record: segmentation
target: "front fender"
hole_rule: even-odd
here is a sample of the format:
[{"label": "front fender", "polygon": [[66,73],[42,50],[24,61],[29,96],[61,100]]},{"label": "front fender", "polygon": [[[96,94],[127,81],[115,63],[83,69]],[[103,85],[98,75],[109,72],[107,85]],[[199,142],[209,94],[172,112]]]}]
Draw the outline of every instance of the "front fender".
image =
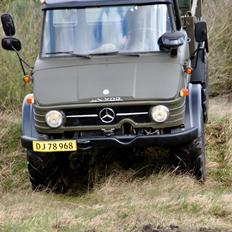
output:
[{"label": "front fender", "polygon": [[33,138],[37,138],[39,137],[37,132],[35,128],[34,114],[33,109],[33,104],[28,104],[27,101],[28,98],[33,96],[33,94],[28,94],[24,99],[22,109],[22,136],[33,137]]},{"label": "front fender", "polygon": [[204,131],[203,114],[202,101],[202,88],[201,84],[189,84],[189,95],[186,100],[186,108],[185,121],[185,125],[190,128],[194,127],[198,128],[198,137],[200,137],[201,136],[203,131]]}]

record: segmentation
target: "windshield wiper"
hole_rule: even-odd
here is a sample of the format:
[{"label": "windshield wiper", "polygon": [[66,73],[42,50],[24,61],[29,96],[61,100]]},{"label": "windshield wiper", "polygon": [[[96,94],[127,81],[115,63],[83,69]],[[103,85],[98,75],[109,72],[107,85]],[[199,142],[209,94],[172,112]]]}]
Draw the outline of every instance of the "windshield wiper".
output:
[{"label": "windshield wiper", "polygon": [[109,52],[105,52],[99,53],[101,52],[97,53],[90,53],[89,55],[93,56],[97,55],[95,56],[102,56],[111,55],[115,55],[119,54],[125,56],[130,56],[139,57],[140,55],[139,53],[135,52],[124,52],[116,51],[113,51]]},{"label": "windshield wiper", "polygon": [[112,55],[116,55],[120,52],[118,51],[112,51],[108,52],[101,52],[91,53],[88,55],[93,56],[101,56]]},{"label": "windshield wiper", "polygon": [[133,51],[135,52],[131,51],[133,52],[127,51],[123,51],[119,53],[120,55],[131,56],[139,57],[144,55],[153,54],[157,53],[157,51],[140,51],[142,52],[138,51]]},{"label": "windshield wiper", "polygon": [[60,55],[65,54],[63,55],[67,54],[65,55],[70,55],[74,57],[78,57],[90,59],[92,58],[88,55],[86,54],[82,54],[66,51],[68,52],[56,52],[44,53],[47,55],[57,55],[62,54]]},{"label": "windshield wiper", "polygon": [[136,57],[140,57],[140,54],[137,52],[121,52],[118,54],[125,56],[131,56]]}]

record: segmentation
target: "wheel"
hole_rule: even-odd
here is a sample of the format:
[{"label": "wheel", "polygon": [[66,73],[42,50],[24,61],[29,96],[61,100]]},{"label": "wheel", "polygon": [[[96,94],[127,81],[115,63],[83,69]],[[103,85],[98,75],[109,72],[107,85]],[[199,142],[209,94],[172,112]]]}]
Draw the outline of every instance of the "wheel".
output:
[{"label": "wheel", "polygon": [[182,172],[187,172],[195,176],[197,180],[204,182],[206,178],[205,162],[204,141],[203,137],[198,137],[198,138],[194,140],[189,144],[182,147],[178,149],[175,149],[172,155],[173,156],[174,154],[174,157],[172,157],[172,165],[174,165],[175,169]]},{"label": "wheel", "polygon": [[69,159],[69,155],[65,153],[39,153],[28,150],[27,153],[28,169],[30,181],[32,185],[32,189],[39,191],[44,190],[65,193],[68,188],[68,179]]},{"label": "wheel", "polygon": [[202,119],[202,135],[195,139],[190,143],[186,145],[181,146],[181,147],[173,149],[170,160],[171,160],[171,164],[175,169],[175,170],[183,172],[187,172],[195,176],[197,180],[204,182],[206,179],[205,157],[205,146],[204,129],[203,116]]}]

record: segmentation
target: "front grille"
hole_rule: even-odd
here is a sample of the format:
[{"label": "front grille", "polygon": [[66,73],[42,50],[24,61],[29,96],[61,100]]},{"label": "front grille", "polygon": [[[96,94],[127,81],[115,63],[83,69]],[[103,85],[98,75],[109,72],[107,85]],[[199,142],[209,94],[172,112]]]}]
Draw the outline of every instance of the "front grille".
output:
[{"label": "front grille", "polygon": [[109,108],[113,110],[115,114],[115,118],[112,122],[108,123],[104,123],[100,118],[100,114],[101,110],[106,109],[108,108],[99,108],[79,109],[64,110],[64,112],[66,116],[66,121],[65,126],[83,126],[108,125],[112,125],[117,124],[123,119],[126,117],[127,119],[132,120],[136,123],[147,123],[151,121],[149,115],[150,106],[138,106],[134,107],[123,106],[119,107],[115,107]]},{"label": "front grille", "polygon": [[[184,121],[184,109],[185,101],[183,97],[174,102],[159,102],[153,104],[141,105],[122,105],[102,107],[98,105],[94,107],[84,108],[66,108],[58,107],[55,109],[64,111],[65,117],[65,122],[62,127],[57,129],[53,129],[49,128],[45,121],[45,114],[50,110],[56,107],[52,107],[49,109],[34,105],[34,115],[36,128],[39,132],[52,133],[61,133],[67,131],[83,131],[96,130],[104,128],[114,128],[119,129],[123,123],[130,123],[136,128],[144,127],[147,128],[149,127],[156,128],[172,127],[181,125]],[[152,121],[150,117],[150,107],[160,104],[166,105],[170,110],[170,114],[169,118],[166,122],[162,124],[158,124]],[[102,110],[107,108],[111,108],[114,112],[114,119],[110,122],[107,123],[102,121],[99,115]]]}]

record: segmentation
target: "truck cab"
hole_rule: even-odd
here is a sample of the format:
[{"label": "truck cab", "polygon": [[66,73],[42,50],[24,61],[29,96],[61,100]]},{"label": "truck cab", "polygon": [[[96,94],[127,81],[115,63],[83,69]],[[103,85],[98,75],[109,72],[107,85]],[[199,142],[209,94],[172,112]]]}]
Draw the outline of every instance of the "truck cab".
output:
[{"label": "truck cab", "polygon": [[[178,157],[187,149],[188,153],[179,160],[175,159],[176,165],[181,166],[181,162],[188,158],[188,171],[192,172],[198,179],[205,180],[204,125],[207,108],[204,102],[206,98],[207,63],[206,54],[207,47],[206,26],[204,22],[199,22],[200,18],[191,14],[191,10],[199,10],[199,1],[183,1],[189,3],[190,14],[181,0],[120,0],[116,1],[106,0],[42,0],[43,19],[40,52],[36,61],[31,78],[33,88],[33,92],[25,97],[22,113],[22,144],[27,150],[28,168],[33,188],[40,186],[56,186],[63,170],[58,152],[63,154],[67,162],[70,154],[82,150],[105,147],[136,147],[159,146],[171,147],[175,151],[173,156]],[[53,169],[58,167],[55,176],[47,180],[43,173],[49,172],[47,163],[48,156],[52,157]],[[17,39],[11,36],[3,39],[3,45],[5,49],[14,47]],[[194,19],[192,26],[187,26],[184,21]]]}]

